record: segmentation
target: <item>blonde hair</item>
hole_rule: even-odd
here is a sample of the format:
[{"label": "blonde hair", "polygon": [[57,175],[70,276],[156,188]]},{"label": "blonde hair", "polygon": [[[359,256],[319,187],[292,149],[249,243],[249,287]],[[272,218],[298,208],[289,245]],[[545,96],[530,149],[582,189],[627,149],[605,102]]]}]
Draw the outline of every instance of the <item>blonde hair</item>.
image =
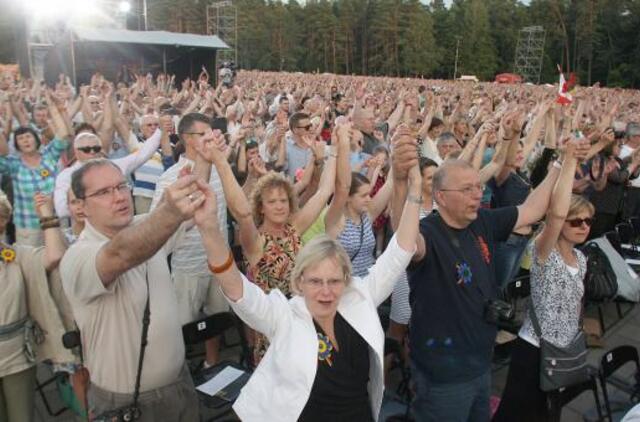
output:
[{"label": "blonde hair", "polygon": [[296,294],[300,294],[301,290],[299,286],[299,282],[305,270],[328,258],[335,259],[342,270],[346,286],[351,282],[352,267],[350,259],[343,247],[338,241],[333,239],[326,235],[318,235],[306,244],[297,255],[295,265],[291,273],[290,286],[290,290]]},{"label": "blonde hair", "polygon": [[10,221],[12,212],[12,206],[8,198],[4,193],[0,193],[0,223],[4,224],[0,227],[0,231],[4,231],[6,227],[6,224]]},{"label": "blonde hair", "polygon": [[251,194],[251,207],[254,220],[257,226],[261,226],[264,220],[264,217],[262,213],[263,197],[268,190],[281,189],[285,191],[289,201],[289,210],[290,214],[296,213],[298,204],[295,196],[292,183],[284,176],[278,173],[270,172],[258,180]]},{"label": "blonde hair", "polygon": [[569,209],[567,214],[567,218],[575,215],[583,211],[587,211],[592,217],[595,213],[595,208],[593,204],[583,196],[574,194],[572,194]]}]

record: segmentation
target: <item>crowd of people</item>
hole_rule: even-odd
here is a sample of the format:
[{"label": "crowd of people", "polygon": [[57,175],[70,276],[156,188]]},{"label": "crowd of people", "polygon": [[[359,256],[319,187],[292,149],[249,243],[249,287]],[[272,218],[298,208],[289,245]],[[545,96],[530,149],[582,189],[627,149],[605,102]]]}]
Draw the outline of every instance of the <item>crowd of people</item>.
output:
[{"label": "crowd of people", "polygon": [[[69,375],[78,402],[94,418],[134,406],[142,421],[199,421],[198,399],[186,359],[181,327],[206,315],[232,311],[245,323],[242,333],[251,349],[246,365],[253,373],[233,407],[241,421],[373,421],[379,418],[385,382],[385,335],[404,345],[413,384],[412,417],[417,421],[546,421],[552,413],[538,379],[541,339],[564,348],[580,333],[586,257],[575,247],[614,228],[615,224],[640,212],[640,92],[579,86],[570,105],[558,105],[556,87],[388,78],[239,71],[234,81],[214,85],[204,69],[196,80],[177,81],[171,75],[137,75],[131,84],[94,74],[87,85],[75,86],[63,74],[54,86],[8,74],[0,78],[0,224],[6,236],[0,247],[0,276],[6,287],[0,293],[0,421],[21,422],[33,419],[36,363],[46,361]],[[491,364],[498,328],[492,307],[506,285],[524,269],[530,270],[532,306],[514,344],[507,384],[495,416],[490,411]],[[203,369],[220,362],[220,338],[206,340]],[[78,330],[81,345],[72,350],[62,347],[62,335]],[[389,327],[382,326],[378,307],[390,300]]]}]

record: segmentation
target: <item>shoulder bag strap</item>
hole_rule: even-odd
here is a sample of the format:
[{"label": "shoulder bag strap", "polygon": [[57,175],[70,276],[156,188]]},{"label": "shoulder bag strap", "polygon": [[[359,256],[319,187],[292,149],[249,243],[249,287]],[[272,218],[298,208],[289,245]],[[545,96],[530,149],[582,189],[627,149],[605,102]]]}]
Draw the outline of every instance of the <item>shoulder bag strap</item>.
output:
[{"label": "shoulder bag strap", "polygon": [[137,409],[138,400],[140,391],[141,374],[145,351],[147,344],[148,330],[150,322],[150,295],[148,275],[148,262],[145,273],[147,293],[147,297],[142,322],[142,329],[140,350],[133,398],[133,407]]},{"label": "shoulder bag strap", "polygon": [[363,242],[364,222],[364,217],[361,216],[360,232],[359,243],[358,249],[356,251],[350,258],[351,262],[353,262],[353,261],[359,253],[362,247]]}]

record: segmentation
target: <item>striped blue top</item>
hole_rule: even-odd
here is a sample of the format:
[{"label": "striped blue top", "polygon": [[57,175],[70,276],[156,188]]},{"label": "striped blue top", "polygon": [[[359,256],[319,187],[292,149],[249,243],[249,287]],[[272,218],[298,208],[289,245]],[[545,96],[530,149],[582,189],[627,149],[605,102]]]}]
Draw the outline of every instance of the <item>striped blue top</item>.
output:
[{"label": "striped blue top", "polygon": [[[351,260],[353,276],[362,277],[366,276],[375,262],[374,253],[376,243],[371,221],[366,213],[361,214],[361,224],[357,224],[347,217],[345,217],[345,224],[343,229],[337,239],[344,248]],[[361,229],[362,231],[362,244],[360,247]]]}]

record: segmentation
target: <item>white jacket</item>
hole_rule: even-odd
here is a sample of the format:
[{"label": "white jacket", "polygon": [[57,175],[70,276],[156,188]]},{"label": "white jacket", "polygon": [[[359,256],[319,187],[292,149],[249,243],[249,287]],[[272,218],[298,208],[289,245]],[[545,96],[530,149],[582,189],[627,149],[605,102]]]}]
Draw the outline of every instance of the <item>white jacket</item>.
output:
[{"label": "white jacket", "polygon": [[[238,398],[233,407],[242,421],[297,421],[308,400],[316,375],[318,346],[317,333],[303,297],[296,296],[289,300],[278,290],[273,290],[267,295],[258,287],[243,276],[243,297],[236,302],[228,302],[241,319],[254,329],[266,335],[270,342],[268,350]],[[365,278],[353,278],[340,300],[337,311],[363,338],[368,344],[370,365],[368,390],[374,419],[378,419],[384,391],[383,370],[383,360],[385,337],[376,309],[391,293],[396,281],[408,264],[413,254],[400,248],[394,235],[385,252],[381,255]]]}]

